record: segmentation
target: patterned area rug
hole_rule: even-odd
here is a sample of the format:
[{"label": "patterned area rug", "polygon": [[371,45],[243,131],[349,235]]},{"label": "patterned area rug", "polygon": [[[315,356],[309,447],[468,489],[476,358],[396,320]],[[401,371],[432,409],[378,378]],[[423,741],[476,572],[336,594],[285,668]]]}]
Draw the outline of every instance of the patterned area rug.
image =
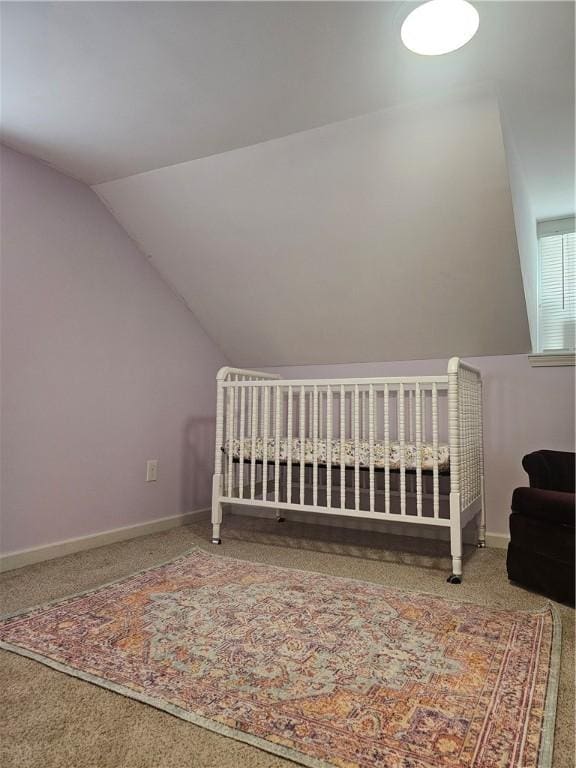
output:
[{"label": "patterned area rug", "polygon": [[560,642],[559,625],[552,607],[536,613],[493,609],[425,594],[404,592],[374,584],[231,559],[197,551],[106,586],[1,620],[0,646],[166,711],[187,720],[314,768],[473,768],[547,768],[551,762]]}]

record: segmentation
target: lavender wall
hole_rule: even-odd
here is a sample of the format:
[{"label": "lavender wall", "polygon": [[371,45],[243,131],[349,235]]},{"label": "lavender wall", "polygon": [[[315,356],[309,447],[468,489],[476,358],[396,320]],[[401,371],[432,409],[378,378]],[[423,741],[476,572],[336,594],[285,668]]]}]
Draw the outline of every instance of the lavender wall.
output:
[{"label": "lavender wall", "polygon": [[[481,370],[483,378],[484,399],[485,461],[487,504],[487,528],[490,533],[507,533],[508,517],[512,492],[515,487],[527,484],[527,478],[521,466],[521,459],[526,453],[541,448],[564,450],[574,450],[574,368],[531,368],[526,355],[467,358],[470,363]],[[446,372],[447,360],[416,361],[270,368],[287,378],[322,378],[355,376],[432,375]]]},{"label": "lavender wall", "polygon": [[[1,551],[6,553],[156,519],[207,506],[210,498],[216,370],[226,361],[183,303],[171,291],[90,189],[23,155],[2,148],[2,272],[1,301],[2,378]],[[160,459],[158,482],[145,483],[145,460]]]},{"label": "lavender wall", "polygon": [[[226,361],[182,302],[176,298],[90,189],[27,157],[2,148],[2,282],[1,286],[2,408],[0,551],[11,552],[178,514],[209,504],[212,465],[215,371]],[[525,355],[470,358],[482,371],[485,384],[485,430],[488,530],[505,534],[512,488],[527,481],[519,463],[525,453],[541,447],[574,450],[574,368],[531,368]],[[357,375],[390,375],[445,372],[447,360],[276,368],[286,377],[323,377]],[[159,482],[144,483],[146,458],[160,459]]]}]

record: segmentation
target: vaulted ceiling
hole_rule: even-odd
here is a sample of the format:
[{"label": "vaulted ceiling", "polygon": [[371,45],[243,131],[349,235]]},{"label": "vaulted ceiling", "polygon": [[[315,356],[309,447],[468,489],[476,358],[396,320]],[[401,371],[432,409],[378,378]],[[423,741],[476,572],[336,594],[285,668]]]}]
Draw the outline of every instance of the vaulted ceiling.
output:
[{"label": "vaulted ceiling", "polygon": [[569,2],[495,2],[476,2],[481,18],[479,34],[465,48],[441,58],[419,57],[401,47],[399,29],[409,2],[230,3],[160,2],[2,3],[2,140],[92,185],[233,361],[248,364],[326,362],[522,352],[530,348],[506,155],[511,145],[531,217],[546,218],[574,213],[574,5]]},{"label": "vaulted ceiling", "polygon": [[530,344],[504,149],[496,100],[482,91],[388,110],[249,147],[96,186],[96,190],[161,271],[186,300],[229,358],[244,365],[339,362],[448,356],[454,351],[474,355],[528,351]]}]

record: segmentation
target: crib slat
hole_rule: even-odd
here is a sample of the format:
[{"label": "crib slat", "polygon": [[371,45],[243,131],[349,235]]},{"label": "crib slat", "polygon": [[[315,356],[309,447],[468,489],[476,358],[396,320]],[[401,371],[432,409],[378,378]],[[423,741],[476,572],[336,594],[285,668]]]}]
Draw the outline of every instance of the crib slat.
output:
[{"label": "crib slat", "polygon": [[318,461],[317,457],[318,451],[318,430],[319,424],[318,401],[318,390],[316,385],[314,385],[313,392],[313,421],[312,426],[313,448],[313,506],[317,506],[318,498]]},{"label": "crib slat", "polygon": [[233,464],[234,428],[234,411],[235,389],[234,387],[228,389],[227,394],[228,403],[227,424],[227,429],[228,437],[227,441],[228,449],[228,464],[227,493],[228,497],[232,497],[233,479]]},{"label": "crib slat", "polygon": [[345,487],[345,466],[345,443],[346,421],[345,398],[345,389],[342,384],[340,387],[340,503],[341,509],[345,509],[346,504]]},{"label": "crib slat", "polygon": [[249,436],[251,440],[252,434],[252,409],[253,399],[255,388],[250,388],[252,392],[252,398],[250,395],[250,390],[247,390],[247,396],[248,418],[247,425],[249,429]]},{"label": "crib slat", "polygon": [[327,443],[326,448],[327,461],[326,472],[327,479],[326,484],[326,505],[329,509],[332,505],[331,503],[332,483],[332,442],[333,426],[332,422],[333,414],[332,391],[330,385],[327,386],[326,401],[326,439]]},{"label": "crib slat", "polygon": [[408,390],[408,403],[409,411],[408,415],[409,425],[409,441],[411,444],[414,443],[414,409],[413,405],[414,401],[414,390]]},{"label": "crib slat", "polygon": [[433,443],[433,509],[435,518],[439,518],[439,484],[438,461],[438,392],[436,383],[432,384],[432,421]]},{"label": "crib slat", "polygon": [[422,430],[422,442],[426,444],[426,390],[422,388],[421,397],[421,408],[422,420],[421,418],[422,424],[421,428]]},{"label": "crib slat", "polygon": [[416,440],[416,497],[417,515],[422,516],[422,440],[421,429],[422,425],[421,410],[420,384],[416,383],[415,388],[415,418]]},{"label": "crib slat", "polygon": [[300,428],[299,432],[300,440],[300,464],[299,468],[300,488],[300,504],[304,504],[304,493],[305,471],[305,450],[306,428],[305,399],[305,390],[304,386],[301,386],[300,391]]},{"label": "crib slat", "polygon": [[263,424],[262,431],[263,445],[262,468],[262,496],[263,500],[267,500],[268,463],[268,436],[270,413],[270,387],[266,386],[263,389]]},{"label": "crib slat", "polygon": [[279,483],[280,465],[279,461],[280,453],[280,431],[281,423],[280,419],[281,409],[280,407],[283,402],[283,392],[281,386],[275,386],[275,393],[276,398],[275,403],[275,460],[274,479],[275,483],[274,490],[274,498],[275,502],[279,502]]},{"label": "crib slat", "polygon": [[375,503],[374,472],[374,444],[375,422],[374,391],[374,386],[370,383],[369,388],[368,419],[369,458],[369,489],[370,511],[374,513]]},{"label": "crib slat", "polygon": [[[270,437],[276,434],[276,410],[273,406],[272,402],[275,398],[271,390],[270,393],[270,421],[272,422],[270,425]],[[275,392],[279,391],[275,387]]]},{"label": "crib slat", "polygon": [[384,386],[384,402],[383,406],[384,414],[384,449],[385,453],[384,457],[385,465],[385,510],[386,514],[390,514],[390,464],[389,460],[390,456],[390,434],[389,411],[389,387],[387,383]]},{"label": "crib slat", "polygon": [[240,432],[239,437],[240,441],[239,462],[239,497],[243,499],[244,491],[244,443],[246,403],[246,390],[243,386],[240,391]]},{"label": "crib slat", "polygon": [[353,414],[354,418],[354,425],[353,429],[354,439],[354,478],[355,500],[355,509],[359,511],[360,505],[360,490],[359,451],[360,447],[359,416],[359,388],[357,383],[354,388],[354,410]]},{"label": "crib slat", "polygon": [[288,386],[288,393],[287,420],[287,496],[286,500],[288,504],[292,502],[292,444],[293,422],[293,390],[292,386]]},{"label": "crib slat", "polygon": [[252,405],[251,442],[251,463],[250,486],[250,497],[253,501],[255,497],[256,467],[256,463],[255,459],[258,421],[258,398],[260,390],[255,386],[252,390]]},{"label": "crib slat", "polygon": [[400,474],[400,511],[402,515],[406,515],[406,482],[405,459],[405,406],[404,399],[405,397],[404,384],[400,382],[398,394],[399,400],[398,404],[399,426]]},{"label": "crib slat", "polygon": [[368,389],[365,393],[365,425],[366,423],[365,432],[365,440],[369,440],[370,420],[370,394]]}]

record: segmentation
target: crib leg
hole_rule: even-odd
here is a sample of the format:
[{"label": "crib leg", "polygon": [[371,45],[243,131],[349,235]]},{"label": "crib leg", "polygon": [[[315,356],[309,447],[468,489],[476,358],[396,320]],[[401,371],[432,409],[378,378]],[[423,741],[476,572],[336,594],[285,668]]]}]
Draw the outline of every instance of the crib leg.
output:
[{"label": "crib leg", "polygon": [[222,475],[216,473],[213,477],[212,500],[212,509],[211,520],[213,529],[211,543],[214,544],[221,544],[220,532],[220,528],[222,521],[222,504],[219,499],[222,491]]},{"label": "crib leg", "polygon": [[448,583],[455,584],[460,584],[462,580],[462,530],[460,520],[460,493],[450,493],[450,534],[452,565],[452,574],[447,578]]},{"label": "crib leg", "polygon": [[285,521],[285,517],[282,515],[282,511],[280,509],[276,509],[275,512],[276,517],[276,521],[279,523],[281,523]]},{"label": "crib leg", "polygon": [[484,477],[482,474],[480,487],[481,493],[481,504],[480,521],[478,542],[477,544],[478,548],[486,548],[486,519],[485,500],[484,481]]}]

